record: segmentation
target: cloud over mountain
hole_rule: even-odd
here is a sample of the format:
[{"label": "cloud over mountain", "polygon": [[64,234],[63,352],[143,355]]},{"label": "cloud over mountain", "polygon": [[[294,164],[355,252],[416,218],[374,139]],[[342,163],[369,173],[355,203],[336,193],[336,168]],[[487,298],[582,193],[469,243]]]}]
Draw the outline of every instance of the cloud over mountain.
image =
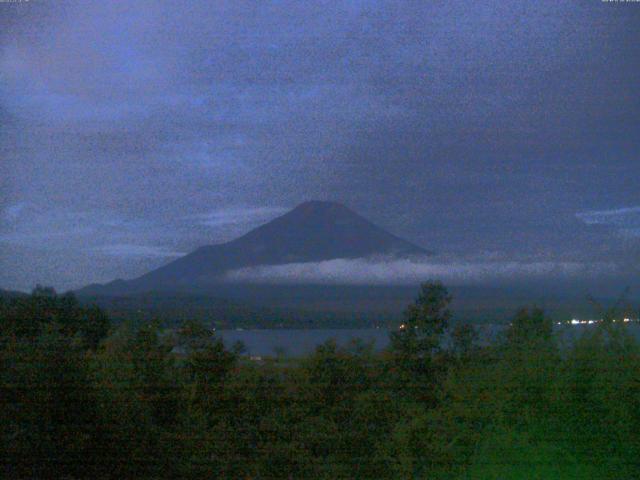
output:
[{"label": "cloud over mountain", "polygon": [[233,282],[250,282],[282,284],[310,283],[317,284],[358,284],[365,285],[386,284],[415,285],[428,279],[437,279],[453,285],[460,285],[484,283],[502,283],[510,281],[518,281],[572,279],[588,280],[604,275],[613,275],[619,270],[614,263],[594,263],[539,261],[525,262],[521,261],[465,262],[456,261],[442,262],[436,257],[404,259],[384,258],[364,259],[336,259],[319,262],[297,263],[248,267],[231,271],[224,275],[226,279]]}]

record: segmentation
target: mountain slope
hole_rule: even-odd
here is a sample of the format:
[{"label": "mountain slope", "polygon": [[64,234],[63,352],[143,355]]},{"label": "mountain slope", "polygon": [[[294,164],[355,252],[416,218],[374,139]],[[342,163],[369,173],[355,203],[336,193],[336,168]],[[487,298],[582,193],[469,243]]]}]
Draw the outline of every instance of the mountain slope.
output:
[{"label": "mountain slope", "polygon": [[344,206],[333,202],[310,201],[302,204],[280,217],[249,232],[243,236],[227,243],[202,247],[189,254],[133,280],[127,281],[118,280],[104,286],[92,285],[78,292],[82,294],[116,294],[156,290],[184,290],[217,282],[226,271],[250,266],[322,261],[339,258],[362,258],[377,255],[407,256],[416,255],[429,255],[427,251],[387,232]]}]

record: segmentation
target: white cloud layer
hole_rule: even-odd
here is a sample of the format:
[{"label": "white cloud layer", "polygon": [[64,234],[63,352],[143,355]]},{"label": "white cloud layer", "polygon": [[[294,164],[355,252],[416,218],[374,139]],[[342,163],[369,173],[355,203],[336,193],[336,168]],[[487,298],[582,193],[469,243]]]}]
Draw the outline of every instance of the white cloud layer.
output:
[{"label": "white cloud layer", "polygon": [[587,225],[599,225],[612,227],[622,236],[628,238],[640,237],[640,206],[627,207],[614,209],[582,212],[576,214],[576,217]]},{"label": "white cloud layer", "polygon": [[582,278],[615,273],[618,267],[611,263],[596,263],[537,261],[529,262],[508,261],[450,262],[436,262],[425,259],[336,259],[314,263],[295,263],[283,265],[263,266],[233,270],[226,275],[227,279],[233,281],[252,281],[270,283],[301,283],[306,282],[319,283],[362,284],[412,284],[429,279],[438,279],[448,283],[463,284],[475,283],[481,281],[495,281],[525,278],[529,279],[555,277],[567,278],[576,277]]},{"label": "white cloud layer", "polygon": [[638,221],[640,218],[640,206],[635,206],[633,207],[628,207],[615,209],[583,212],[577,214],[578,218],[587,224],[592,225],[596,224],[613,225],[623,225],[629,222]]}]

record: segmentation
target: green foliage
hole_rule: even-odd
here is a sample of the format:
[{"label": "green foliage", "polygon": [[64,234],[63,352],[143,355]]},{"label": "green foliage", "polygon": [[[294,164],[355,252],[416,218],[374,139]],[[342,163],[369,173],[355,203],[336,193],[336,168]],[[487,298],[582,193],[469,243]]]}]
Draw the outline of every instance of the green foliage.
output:
[{"label": "green foliage", "polygon": [[584,459],[577,459],[572,449],[564,449],[552,440],[537,439],[526,433],[504,430],[487,436],[482,443],[470,466],[460,478],[484,480],[517,479],[546,480],[550,479],[577,480],[588,478],[599,479],[612,478],[605,469],[599,468]]},{"label": "green foliage", "polygon": [[37,286],[29,297],[16,297],[0,303],[0,335],[4,338],[15,337],[33,340],[45,329],[54,325],[66,336],[78,335],[84,343],[86,347],[95,350],[100,342],[108,333],[110,326],[110,322],[106,313],[96,306],[86,307],[81,306],[73,294],[69,293],[60,296],[51,288],[46,288]]},{"label": "green foliage", "polygon": [[414,303],[409,306],[404,313],[404,321],[399,331],[392,334],[392,348],[404,356],[414,357],[430,355],[433,350],[439,347],[441,337],[447,328],[451,313],[448,307],[452,299],[446,288],[439,282],[428,282],[421,285],[420,292]]},{"label": "green foliage", "polygon": [[551,341],[553,333],[553,323],[551,319],[545,316],[544,311],[538,308],[533,308],[530,313],[529,309],[523,308],[518,311],[507,332],[507,341],[513,346],[523,347],[530,346],[536,346]]},{"label": "green foliage", "polygon": [[468,324],[457,324],[454,328],[451,335],[452,337],[452,349],[454,354],[461,358],[466,359],[472,354],[474,349],[475,349],[478,338],[478,334],[472,325]]},{"label": "green foliage", "polygon": [[125,323],[105,337],[110,321],[101,311],[80,306],[74,297],[39,288],[29,297],[0,303],[0,454],[3,478],[411,478],[445,479],[538,478],[639,478],[640,466],[640,347],[622,323],[605,322],[560,349],[551,321],[538,309],[518,311],[502,340],[480,348],[473,327],[458,324],[451,334],[450,348],[442,341],[450,319],[450,297],[442,284],[428,283],[406,313],[404,330],[394,333],[390,350],[377,354],[369,344],[356,341],[343,348],[330,340],[304,359],[293,359],[278,351],[277,358],[255,362],[243,355],[242,347],[228,349],[209,327],[189,320],[174,332],[163,331],[156,322],[134,328]]},{"label": "green foliage", "polygon": [[419,400],[431,406],[435,406],[435,395],[437,384],[446,369],[444,362],[447,356],[442,354],[441,347],[442,338],[448,326],[451,315],[449,305],[452,299],[446,288],[439,282],[427,282],[421,285],[420,292],[414,303],[408,306],[404,313],[404,321],[398,330],[390,334],[392,359],[394,366],[396,389],[402,394]]},{"label": "green foliage", "polygon": [[[2,454],[5,478],[32,478],[77,477],[87,466],[89,472],[95,446],[93,430],[97,417],[92,386],[81,341],[75,337],[68,337],[58,325],[52,324],[43,327],[39,335],[34,339],[17,338],[5,339],[0,355],[2,367],[0,371],[0,413],[2,428]],[[87,458],[86,467],[73,459]]]}]

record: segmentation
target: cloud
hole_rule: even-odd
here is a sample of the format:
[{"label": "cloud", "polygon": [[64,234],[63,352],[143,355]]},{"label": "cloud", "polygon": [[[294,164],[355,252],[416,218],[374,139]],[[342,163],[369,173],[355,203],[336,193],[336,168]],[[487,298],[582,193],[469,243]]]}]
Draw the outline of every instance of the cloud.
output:
[{"label": "cloud", "polygon": [[2,214],[2,219],[7,222],[12,223],[18,220],[23,212],[24,212],[28,205],[26,202],[20,202],[8,206],[3,209]]},{"label": "cloud", "polygon": [[385,284],[412,284],[429,279],[437,279],[454,284],[466,284],[487,281],[497,281],[523,278],[527,279],[557,277],[561,278],[588,277],[617,272],[617,267],[611,263],[554,262],[550,261],[532,262],[505,261],[465,262],[436,263],[425,259],[336,259],[315,263],[299,263],[238,269],[227,273],[226,279],[232,281],[252,281],[270,283],[292,283]]},{"label": "cloud", "polygon": [[[293,205],[313,197],[338,200],[395,233],[436,251],[476,252],[486,248],[523,252],[555,252],[561,258],[578,251],[592,258],[597,248],[613,246],[611,234],[604,239],[573,215],[606,197],[615,206],[633,197],[640,164],[635,157],[639,135],[636,74],[640,49],[637,8],[620,13],[594,1],[580,9],[568,2],[541,0],[533,5],[502,1],[392,2],[262,2],[258,3],[190,1],[187,8],[176,8],[176,2],[149,0],[125,2],[59,0],[0,5],[0,208],[26,200],[47,210],[85,210],[94,213],[77,223],[63,216],[32,222],[30,208],[0,216],[1,263],[6,266],[8,246],[22,246],[14,270],[23,270],[24,281],[38,282],[54,251],[72,261],[102,245],[167,245],[170,250],[182,251],[228,240],[280,212],[259,212],[260,206]],[[98,268],[122,277],[132,273],[129,263],[101,255],[95,267],[78,269],[80,276]],[[248,211],[212,212],[192,219],[186,216],[227,205],[250,205]],[[124,219],[120,226],[100,223],[107,216]],[[1,268],[0,284],[9,281]]]},{"label": "cloud", "polygon": [[640,206],[634,206],[608,210],[602,210],[582,212],[576,214],[577,217],[587,224],[618,224],[630,221],[636,221],[640,220]]},{"label": "cloud", "polygon": [[150,243],[162,236],[164,230],[149,221],[120,216],[106,210],[74,210],[22,202],[10,206],[4,210],[2,217],[7,220],[0,229],[0,243],[26,247],[54,250],[74,249],[89,252],[95,247],[108,242],[112,244],[133,244],[140,240]]},{"label": "cloud", "polygon": [[12,233],[0,234],[0,243],[4,243],[18,245],[39,247],[40,246],[47,246],[51,247],[51,241],[68,242],[71,238],[89,235],[94,231],[90,228],[82,228],[80,227],[64,230],[44,232],[23,233]]},{"label": "cloud", "polygon": [[106,245],[94,249],[95,252],[106,255],[120,257],[179,257],[186,254],[182,252],[173,251],[161,246],[125,244],[116,244],[112,245]]},{"label": "cloud", "polygon": [[576,213],[576,217],[589,226],[600,225],[613,227],[617,232],[624,237],[632,237],[630,238],[640,237],[640,206],[634,206],[615,209],[590,211]]},{"label": "cloud", "polygon": [[3,213],[3,218],[6,222],[0,230],[0,243],[38,247],[52,246],[56,243],[60,242],[64,244],[91,235],[98,226],[100,219],[87,212],[69,211],[63,209],[39,207],[31,203],[21,202],[8,206]]},{"label": "cloud", "polygon": [[218,227],[232,225],[242,225],[271,220],[273,218],[286,212],[288,209],[275,207],[231,207],[202,214],[193,215],[192,218],[196,219],[202,225],[210,227]]}]

